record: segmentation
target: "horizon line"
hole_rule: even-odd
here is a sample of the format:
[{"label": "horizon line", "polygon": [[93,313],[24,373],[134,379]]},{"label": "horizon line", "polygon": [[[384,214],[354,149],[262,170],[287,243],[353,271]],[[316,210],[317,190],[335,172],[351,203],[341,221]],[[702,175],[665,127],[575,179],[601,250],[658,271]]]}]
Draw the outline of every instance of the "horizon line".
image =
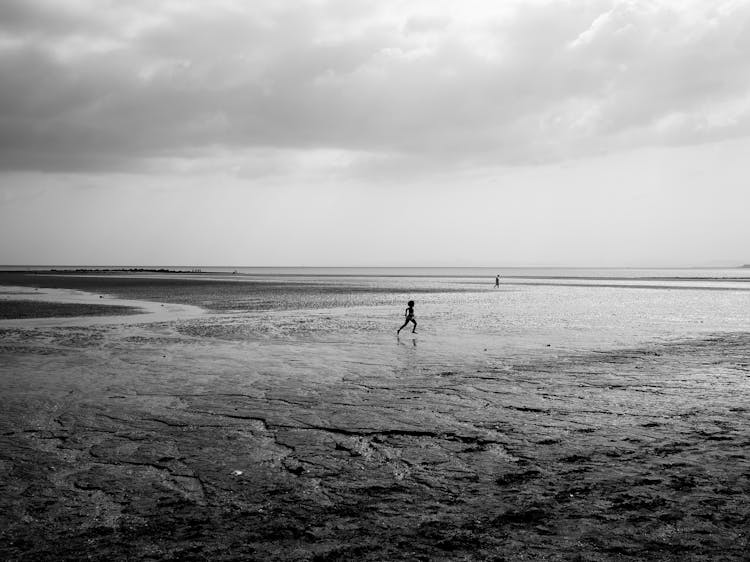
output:
[{"label": "horizon line", "polygon": [[175,268],[260,269],[532,269],[677,269],[730,269],[750,267],[750,261],[743,263],[739,262],[708,265],[688,265],[684,264],[662,265],[552,265],[542,264],[520,265],[253,265],[169,264],[93,264],[89,263],[73,264],[0,264],[0,269],[5,267],[20,268],[24,267],[43,268],[116,268],[120,269],[149,268]]}]

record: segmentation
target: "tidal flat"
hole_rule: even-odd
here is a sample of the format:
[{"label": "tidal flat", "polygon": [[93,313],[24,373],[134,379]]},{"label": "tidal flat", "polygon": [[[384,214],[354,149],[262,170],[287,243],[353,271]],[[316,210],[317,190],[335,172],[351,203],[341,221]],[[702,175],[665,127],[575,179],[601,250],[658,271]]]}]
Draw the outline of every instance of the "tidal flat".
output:
[{"label": "tidal flat", "polygon": [[[510,319],[512,299],[559,299],[558,289],[574,299],[584,288],[510,288],[504,293],[453,290],[377,292],[374,305],[341,291],[344,307],[312,283],[296,305],[268,306],[270,295],[295,288],[262,287],[261,293],[232,284],[230,301],[205,292],[201,314],[172,307],[160,317],[137,316],[0,321],[0,558],[13,560],[746,560],[750,517],[750,337],[739,314],[730,330],[721,330],[702,312],[686,316],[696,329],[655,326],[642,337],[645,310],[638,311],[637,331],[621,316],[589,338],[568,318],[565,336],[554,337],[563,328],[532,323],[528,310]],[[445,299],[456,300],[471,324],[494,298],[504,318],[496,330],[467,334],[443,315]],[[404,296],[417,294],[418,335],[389,333]],[[713,292],[705,309],[731,309],[748,295]],[[654,296],[661,304],[672,298],[693,303],[700,297],[682,292]],[[612,289],[595,289],[596,319]],[[525,321],[535,336],[510,330],[509,324]],[[192,285],[170,304],[195,300]],[[622,298],[653,298],[636,288]],[[581,323],[591,325],[594,313],[583,308]],[[323,304],[299,306],[310,294]]]}]

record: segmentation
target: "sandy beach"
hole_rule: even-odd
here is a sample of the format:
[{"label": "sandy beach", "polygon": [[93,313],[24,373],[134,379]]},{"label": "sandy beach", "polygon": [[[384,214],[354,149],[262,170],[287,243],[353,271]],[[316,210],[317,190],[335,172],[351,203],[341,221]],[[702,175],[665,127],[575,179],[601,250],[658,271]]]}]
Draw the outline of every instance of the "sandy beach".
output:
[{"label": "sandy beach", "polygon": [[[503,359],[452,360],[439,336],[374,336],[278,337],[267,333],[245,338],[249,316],[179,304],[40,288],[38,301],[125,306],[143,314],[0,320],[0,486],[0,558],[12,560],[747,560],[750,516],[750,333],[714,333],[609,349],[560,349]],[[277,326],[301,315],[293,311],[272,317]],[[8,300],[28,297],[5,287]]]},{"label": "sandy beach", "polygon": [[524,562],[750,562],[750,72],[750,0],[254,1],[0,0],[0,562]]}]

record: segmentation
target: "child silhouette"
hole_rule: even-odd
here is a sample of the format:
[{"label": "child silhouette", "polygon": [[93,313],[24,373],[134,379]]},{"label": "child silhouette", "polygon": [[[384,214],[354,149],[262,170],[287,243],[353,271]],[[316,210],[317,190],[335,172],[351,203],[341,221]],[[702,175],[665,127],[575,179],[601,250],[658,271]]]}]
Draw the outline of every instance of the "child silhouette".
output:
[{"label": "child silhouette", "polygon": [[413,328],[412,333],[416,333],[417,322],[414,317],[414,302],[415,301],[411,300],[407,303],[408,305],[405,311],[405,321],[403,325],[396,331],[398,335],[402,329],[407,326],[408,323],[411,322],[413,323]]}]

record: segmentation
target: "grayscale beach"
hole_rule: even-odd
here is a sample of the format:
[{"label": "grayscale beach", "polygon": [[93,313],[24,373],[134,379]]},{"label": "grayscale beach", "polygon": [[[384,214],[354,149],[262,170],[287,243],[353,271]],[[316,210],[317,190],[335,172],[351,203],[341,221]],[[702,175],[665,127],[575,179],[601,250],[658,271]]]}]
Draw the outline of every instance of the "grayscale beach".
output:
[{"label": "grayscale beach", "polygon": [[750,158],[750,0],[439,0],[222,0],[218,2],[62,0],[4,0],[0,10],[0,562],[199,562],[750,561]]},{"label": "grayscale beach", "polygon": [[[729,271],[637,272],[509,272],[494,289],[494,277],[374,271],[298,272],[16,272],[0,274],[0,486],[0,558],[7,560],[709,560],[747,560],[750,514],[750,280],[746,270]],[[396,333],[408,299],[416,300],[417,333]]]}]

